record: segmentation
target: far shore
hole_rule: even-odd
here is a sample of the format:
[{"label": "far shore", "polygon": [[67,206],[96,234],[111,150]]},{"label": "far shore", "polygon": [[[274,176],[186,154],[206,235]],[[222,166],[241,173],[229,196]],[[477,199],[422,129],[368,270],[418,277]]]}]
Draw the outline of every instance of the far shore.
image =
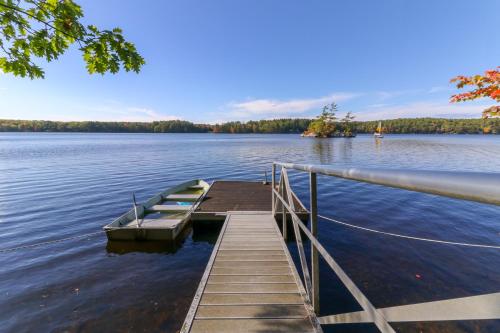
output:
[{"label": "far shore", "polygon": [[[211,133],[216,134],[220,133],[229,134],[295,134],[299,135],[305,131],[313,119],[299,118],[286,118],[282,119],[251,121],[241,122],[235,121],[218,124],[198,124],[182,120],[157,121],[149,122],[112,122],[90,121],[71,121],[67,122],[36,120],[20,120],[0,119],[0,132],[77,133]],[[416,118],[401,118],[397,119],[381,120],[384,134],[392,135],[397,134],[500,134],[500,118],[480,119]],[[373,134],[380,120],[372,121],[352,121],[349,126],[354,134]],[[342,133],[346,125],[339,120],[335,125],[335,130]]]},{"label": "far shore", "polygon": [[[178,134],[190,135],[191,134],[214,135],[236,135],[234,136],[243,135],[296,135],[300,137],[302,133],[296,132],[284,133],[280,132],[272,133],[274,132],[258,133],[241,133],[219,132],[216,133],[212,132],[101,132],[79,131],[0,131],[0,135],[4,133],[7,134],[121,134],[125,135],[136,134],[149,134],[153,135]],[[500,133],[389,133],[391,132],[383,134],[393,136],[416,135],[443,136],[496,136]],[[301,137],[304,139],[322,140],[327,139],[356,139],[356,136],[350,137],[337,136],[323,138],[319,137]],[[357,136],[373,136],[373,133],[356,133]]]}]

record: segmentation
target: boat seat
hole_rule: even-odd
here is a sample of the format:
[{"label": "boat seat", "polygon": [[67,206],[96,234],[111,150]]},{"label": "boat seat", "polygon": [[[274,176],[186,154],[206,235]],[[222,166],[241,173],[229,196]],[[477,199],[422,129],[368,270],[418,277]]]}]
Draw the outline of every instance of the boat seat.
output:
[{"label": "boat seat", "polygon": [[145,219],[141,224],[141,228],[174,228],[178,226],[182,221],[182,219]]},{"label": "boat seat", "polygon": [[[184,219],[167,219],[163,218],[153,219],[149,219],[145,218],[140,220],[140,228],[174,228],[178,226],[182,221]],[[134,220],[125,225],[128,227],[136,227],[137,225],[136,220]]]},{"label": "boat seat", "polygon": [[178,201],[194,201],[198,199],[201,195],[199,194],[171,194],[166,197],[167,200]]},{"label": "boat seat", "polygon": [[198,190],[204,189],[204,186],[202,185],[192,185],[194,186],[189,186],[189,189],[193,189]]},{"label": "boat seat", "polygon": [[190,210],[193,206],[191,205],[154,205],[146,209],[147,211],[160,212],[186,212]]}]

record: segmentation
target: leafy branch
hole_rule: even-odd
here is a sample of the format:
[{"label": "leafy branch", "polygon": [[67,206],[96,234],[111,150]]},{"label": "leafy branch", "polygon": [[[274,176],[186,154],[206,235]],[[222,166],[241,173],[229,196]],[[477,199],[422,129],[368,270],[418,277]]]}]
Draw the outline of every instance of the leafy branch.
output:
[{"label": "leafy branch", "polygon": [[[468,92],[453,95],[450,99],[451,103],[473,100],[484,97],[493,99],[497,102],[500,102],[500,65],[495,69],[485,71],[484,75],[464,76],[458,76],[450,80],[451,83],[456,83],[457,88],[461,89],[467,86],[475,87],[474,89]],[[494,117],[500,116],[500,106],[493,106],[483,111],[483,118]]]},{"label": "leafy branch", "polygon": [[0,0],[0,70],[6,73],[11,73],[17,76],[35,78],[44,78],[44,72],[41,67],[34,63],[33,58],[40,58],[49,62],[55,60],[67,50],[72,44],[77,43],[85,61],[87,70],[90,74],[97,73],[103,74],[107,72],[116,73],[120,70],[139,72],[145,61],[137,51],[135,45],[125,40],[122,30],[118,28],[110,30],[100,30],[94,25],[84,26],[80,21],[83,17],[83,12],[80,6],[71,0]]}]

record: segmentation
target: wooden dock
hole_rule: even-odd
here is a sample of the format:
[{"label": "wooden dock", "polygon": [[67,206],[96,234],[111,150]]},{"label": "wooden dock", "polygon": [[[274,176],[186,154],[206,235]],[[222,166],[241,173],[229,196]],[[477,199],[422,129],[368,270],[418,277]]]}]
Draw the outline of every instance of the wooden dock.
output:
[{"label": "wooden dock", "polygon": [[[470,188],[468,200],[489,203],[490,194],[485,195],[490,175],[472,175],[468,178],[461,174],[447,176],[440,172],[418,172],[410,173],[406,171],[366,169],[342,169],[319,166],[275,162],[272,166],[272,186],[264,183],[227,182],[213,183],[200,206],[200,214],[214,218],[226,217],[211,256],[181,330],[182,333],[249,332],[322,332],[320,324],[330,325],[343,324],[374,324],[382,333],[396,333],[389,322],[416,322],[496,319],[500,318],[499,304],[500,292],[464,297],[381,308],[376,308],[317,239],[317,222],[319,217],[345,224],[319,215],[317,208],[317,174],[321,174],[451,197],[467,198],[449,187],[450,179],[466,184]],[[319,254],[363,310],[316,317],[319,312]],[[290,186],[287,168],[309,173],[310,229],[298,214],[304,208]],[[293,230],[297,247],[305,289],[284,240],[288,238],[288,230]],[[310,264],[310,270],[304,248],[303,235],[312,244]],[[495,245],[453,243],[457,245],[493,248],[499,248]],[[285,220],[282,224],[283,238],[276,219],[282,215]],[[276,183],[276,166],[281,167],[279,183]],[[288,228],[288,216],[292,218],[293,229]],[[477,179],[485,181],[481,186],[476,186]],[[271,199],[271,210],[266,202]],[[263,209],[258,209],[261,202]]]},{"label": "wooden dock", "polygon": [[[214,181],[206,195],[198,207],[191,215],[192,221],[225,221],[227,212],[234,211],[261,211],[272,212],[272,185],[261,182],[236,180],[232,181],[223,180],[225,181]],[[307,210],[293,193],[294,198],[296,213],[303,221],[307,221],[309,216]],[[281,215],[277,217],[280,222]]]},{"label": "wooden dock", "polygon": [[218,332],[321,332],[321,328],[316,317],[286,245],[283,240],[275,219],[271,212],[231,211],[226,214],[225,221],[181,331],[183,333]]}]

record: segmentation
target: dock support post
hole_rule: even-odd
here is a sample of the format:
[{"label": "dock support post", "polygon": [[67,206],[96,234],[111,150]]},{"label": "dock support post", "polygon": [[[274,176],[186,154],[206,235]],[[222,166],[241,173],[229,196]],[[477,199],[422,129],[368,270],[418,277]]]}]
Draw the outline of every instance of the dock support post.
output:
[{"label": "dock support post", "polygon": [[[312,278],[312,303],[315,313],[318,314],[320,309],[319,302],[319,270],[318,251],[311,241],[311,256]],[[317,201],[317,174],[310,172],[310,201],[311,233],[317,239],[317,222],[318,218]]]}]

